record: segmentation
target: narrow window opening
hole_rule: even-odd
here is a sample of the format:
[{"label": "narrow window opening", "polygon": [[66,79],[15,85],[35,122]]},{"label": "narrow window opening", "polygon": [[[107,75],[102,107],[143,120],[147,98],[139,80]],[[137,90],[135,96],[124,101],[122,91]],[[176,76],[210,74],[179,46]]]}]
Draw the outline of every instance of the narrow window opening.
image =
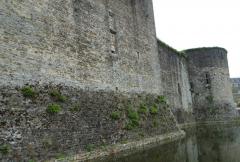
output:
[{"label": "narrow window opening", "polygon": [[206,88],[211,89],[211,78],[209,73],[206,73],[205,76],[205,84]]},{"label": "narrow window opening", "polygon": [[115,17],[114,13],[111,11],[107,12],[109,13],[108,18],[109,16],[109,22],[110,38],[110,50],[112,54],[115,54],[116,52],[116,35],[117,31],[116,33]]},{"label": "narrow window opening", "polygon": [[181,94],[181,88],[179,82],[178,84],[178,92],[180,96]]},{"label": "narrow window opening", "polygon": [[194,92],[194,86],[193,82],[190,82],[190,91],[193,92]]},{"label": "narrow window opening", "polygon": [[205,77],[206,84],[210,84],[211,82],[210,75],[211,74],[207,73],[206,72]]}]

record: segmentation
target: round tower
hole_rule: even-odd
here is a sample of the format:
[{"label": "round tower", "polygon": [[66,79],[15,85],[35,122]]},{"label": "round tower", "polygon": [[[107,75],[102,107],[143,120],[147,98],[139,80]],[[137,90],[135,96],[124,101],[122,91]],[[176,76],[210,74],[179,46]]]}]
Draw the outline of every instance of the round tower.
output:
[{"label": "round tower", "polygon": [[230,81],[228,63],[227,55],[227,51],[223,48],[215,47],[210,48],[200,48],[185,50],[185,52],[188,56],[189,66],[189,70],[191,89],[194,104],[196,119],[199,120],[216,120],[224,118],[229,118],[235,115],[236,113],[234,106],[234,104]]}]

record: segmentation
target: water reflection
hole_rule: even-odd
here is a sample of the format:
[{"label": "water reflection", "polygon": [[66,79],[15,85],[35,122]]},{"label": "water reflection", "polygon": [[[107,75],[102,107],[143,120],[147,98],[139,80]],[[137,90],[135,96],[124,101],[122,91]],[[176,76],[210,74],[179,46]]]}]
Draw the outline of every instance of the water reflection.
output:
[{"label": "water reflection", "polygon": [[107,162],[240,162],[240,125],[232,125],[226,124],[224,125],[198,126],[187,130],[186,129],[187,135],[185,139],[168,144],[158,147],[153,148],[134,154],[130,156],[122,157],[116,158],[118,157],[113,157],[102,161]]}]

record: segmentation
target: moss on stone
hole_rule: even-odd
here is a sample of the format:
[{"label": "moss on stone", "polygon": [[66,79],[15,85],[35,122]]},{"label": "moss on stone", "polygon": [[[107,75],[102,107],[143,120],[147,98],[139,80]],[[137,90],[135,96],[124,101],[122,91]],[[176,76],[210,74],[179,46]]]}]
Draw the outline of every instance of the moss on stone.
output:
[{"label": "moss on stone", "polygon": [[61,110],[61,106],[57,104],[51,104],[47,107],[46,112],[49,114],[56,114],[60,112]]}]

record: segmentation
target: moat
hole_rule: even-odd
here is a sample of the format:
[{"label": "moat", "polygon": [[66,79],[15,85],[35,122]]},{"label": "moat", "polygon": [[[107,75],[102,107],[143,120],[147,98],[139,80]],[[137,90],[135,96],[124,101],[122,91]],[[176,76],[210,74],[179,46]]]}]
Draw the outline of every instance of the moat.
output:
[{"label": "moat", "polygon": [[202,125],[195,128],[187,129],[186,131],[187,135],[184,139],[168,144],[163,145],[139,152],[129,156],[119,157],[112,157],[106,160],[105,158],[102,162],[239,162],[240,160],[240,124],[219,124],[217,125]]}]

